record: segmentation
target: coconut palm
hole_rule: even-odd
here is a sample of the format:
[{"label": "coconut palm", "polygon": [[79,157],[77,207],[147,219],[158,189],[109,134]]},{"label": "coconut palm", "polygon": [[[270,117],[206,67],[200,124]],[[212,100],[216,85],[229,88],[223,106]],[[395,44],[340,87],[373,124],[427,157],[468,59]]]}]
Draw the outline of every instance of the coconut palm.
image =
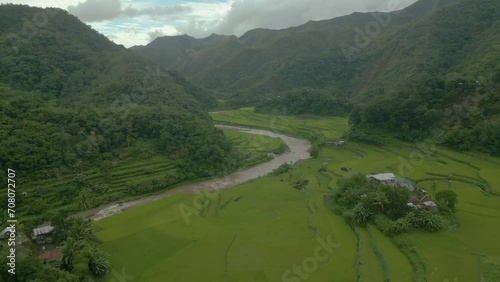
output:
[{"label": "coconut palm", "polygon": [[82,251],[86,246],[86,242],[82,240],[77,240],[71,237],[68,237],[65,242],[62,248],[63,257],[62,258],[62,268],[68,270],[72,270],[73,268],[73,261],[78,252]]},{"label": "coconut palm", "polygon": [[108,272],[110,268],[110,265],[109,254],[99,249],[95,246],[91,247],[88,251],[89,253],[89,268],[92,274],[96,276],[102,276]]},{"label": "coconut palm", "polygon": [[386,194],[383,192],[377,192],[373,194],[371,199],[372,201],[372,205],[373,205],[377,206],[380,210],[382,213],[384,210],[384,205],[388,203],[388,200]]},{"label": "coconut palm", "polygon": [[78,241],[83,240],[92,240],[93,238],[92,230],[89,222],[84,220],[81,218],[76,218],[72,224],[68,231],[68,237],[71,237]]},{"label": "coconut palm", "polygon": [[365,207],[360,203],[359,203],[353,208],[352,213],[352,222],[353,222],[358,225],[363,225],[368,221],[372,214],[370,210]]}]

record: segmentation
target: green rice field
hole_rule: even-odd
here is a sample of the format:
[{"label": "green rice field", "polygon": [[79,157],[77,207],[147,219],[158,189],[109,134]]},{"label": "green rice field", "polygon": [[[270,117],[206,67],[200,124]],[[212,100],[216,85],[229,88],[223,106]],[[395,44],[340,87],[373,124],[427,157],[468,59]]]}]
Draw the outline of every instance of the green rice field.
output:
[{"label": "green rice field", "polygon": [[[136,281],[291,281],[397,281],[459,282],[464,281],[500,281],[500,242],[496,236],[500,231],[500,159],[473,153],[461,153],[427,144],[395,143],[382,147],[348,142],[342,147],[324,147],[319,158],[298,162],[292,172],[277,176],[269,176],[226,190],[206,194],[199,205],[199,195],[174,195],[102,220],[95,223],[98,237],[103,241],[102,248],[111,253],[112,271],[105,277],[104,281],[117,281],[116,273],[125,273]],[[325,205],[324,197],[334,193],[337,179],[357,173],[377,173],[392,172],[401,177],[409,178],[432,195],[443,189],[451,189],[458,194],[457,217],[458,225],[454,228],[436,233],[413,231],[403,236],[410,248],[401,248],[401,244],[384,235],[373,226],[352,227]],[[247,109],[211,114],[215,121],[270,129],[304,137],[321,134],[330,139],[339,139],[347,129],[347,118],[327,118],[323,119],[288,117],[275,117],[257,114]],[[275,139],[250,146],[266,152],[278,144]],[[291,184],[300,179],[310,180],[304,192],[294,189]],[[245,142],[238,133],[225,132],[237,147]],[[246,136],[249,145],[255,143],[250,136]],[[186,216],[186,208],[197,211]],[[353,168],[350,172],[341,171],[341,167]],[[326,172],[318,171],[323,166],[327,168]]]},{"label": "green rice field", "polygon": [[[107,186],[108,191],[102,194],[92,193],[93,199],[91,207],[97,206],[122,199],[131,197],[127,190],[130,185],[141,185],[148,181],[161,179],[168,175],[173,175],[177,173],[176,162],[166,156],[160,155],[154,155],[140,158],[130,158],[110,163],[106,170],[101,167],[82,171],[77,173],[63,174],[59,177],[26,183],[22,185],[22,192],[28,192],[28,197],[22,205],[19,211],[24,213],[24,219],[40,215],[40,210],[48,217],[54,211],[50,208],[56,206],[76,211],[81,210],[74,201],[64,202],[61,196],[62,190],[72,194],[71,189],[80,190],[84,187],[91,187],[98,184]],[[242,169],[268,160],[268,153],[278,151],[282,146],[286,146],[281,139],[228,130],[222,130],[239,153],[236,160],[238,168]],[[30,214],[30,206],[36,207],[36,213]],[[72,199],[79,196],[76,191],[73,196],[67,198]],[[182,182],[178,181],[174,185]]]}]

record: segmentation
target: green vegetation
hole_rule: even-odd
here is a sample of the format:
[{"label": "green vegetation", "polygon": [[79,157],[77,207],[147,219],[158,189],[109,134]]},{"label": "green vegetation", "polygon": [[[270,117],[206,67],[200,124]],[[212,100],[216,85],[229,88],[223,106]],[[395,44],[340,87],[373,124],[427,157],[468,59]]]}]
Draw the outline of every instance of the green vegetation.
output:
[{"label": "green vegetation", "polygon": [[[139,159],[130,159],[121,161],[116,164],[106,162],[101,169],[93,169],[44,180],[34,181],[24,184],[23,191],[28,192],[27,196],[18,197],[19,208],[17,212],[23,214],[24,218],[30,226],[34,226],[50,219],[60,210],[69,213],[83,211],[125,198],[141,197],[169,189],[190,180],[184,172],[177,168],[176,161],[161,155],[153,156],[153,152],[143,147],[144,151],[139,154],[144,157]],[[289,149],[282,140],[265,136],[261,136],[228,130],[223,130],[225,136],[233,142],[234,150],[231,160],[236,168],[249,167],[268,160],[270,151],[279,155]]]},{"label": "green vegetation", "polygon": [[[249,31],[241,37],[216,35],[203,39],[196,39],[187,35],[158,38],[146,46],[134,47],[133,50],[185,75],[199,85],[216,91],[236,105],[253,105],[262,97],[271,96],[275,97],[293,89],[311,88],[342,92],[348,97],[371,99],[377,90],[404,90],[404,83],[410,78],[423,74],[453,76],[460,74],[474,79],[487,80],[491,77],[498,77],[498,55],[499,25],[498,2],[494,0],[483,1],[478,6],[474,0],[452,0],[432,1],[422,0],[392,15],[382,14],[356,13],[335,19],[309,22],[303,25],[280,30],[258,29]],[[378,25],[380,32],[364,32],[369,23]],[[356,36],[361,43],[355,43]],[[402,7],[391,7],[396,10]]]},{"label": "green vegetation", "polygon": [[[210,107],[209,98],[177,74],[167,72],[141,57],[115,44],[63,10],[34,8],[21,5],[1,4],[0,9],[1,33],[7,35],[0,43],[0,97],[3,101],[0,107],[0,144],[3,148],[0,153],[0,166],[18,171],[18,193],[26,192],[29,196],[19,197],[19,213],[28,217],[32,225],[50,219],[55,209],[61,209],[69,213],[79,210],[85,210],[126,197],[148,194],[171,187],[179,182],[227,174],[237,168],[234,158],[238,157],[220,129],[215,129],[203,103]],[[23,37],[24,18],[31,19],[35,16],[46,17],[48,22],[28,39]]]},{"label": "green vegetation", "polygon": [[322,138],[332,140],[336,139],[345,133],[347,126],[347,119],[339,117],[331,117],[319,119],[316,117],[292,117],[254,113],[254,108],[239,108],[241,109],[212,113],[210,114],[214,121],[218,123],[241,125],[258,128],[263,128],[282,133],[288,134],[305,138],[310,140],[314,138]]},{"label": "green vegetation", "polygon": [[97,277],[103,277],[110,269],[110,265],[109,254],[96,247],[99,241],[95,236],[92,231],[90,222],[79,218],[66,222],[64,213],[58,216],[58,220],[54,219],[55,227],[63,230],[67,230],[64,235],[62,242],[57,242],[62,244],[62,249],[63,255],[60,268],[73,274],[80,280],[85,280],[90,275]]},{"label": "green vegetation", "polygon": [[435,197],[437,202],[439,205],[440,209],[447,211],[453,212],[457,211],[455,206],[458,202],[458,198],[456,193],[451,190],[442,190],[442,191],[437,192]]},{"label": "green vegetation", "polygon": [[[320,263],[317,270],[309,274],[310,281],[325,281],[334,277],[339,281],[355,281],[359,277],[366,281],[428,281],[432,282],[453,281],[480,281],[480,275],[493,282],[498,275],[500,248],[495,239],[500,221],[500,199],[490,194],[499,190],[500,184],[493,172],[499,169],[500,160],[477,154],[464,154],[437,147],[424,155],[421,144],[394,142],[389,146],[377,146],[348,142],[341,147],[324,146],[318,158],[300,162],[292,167],[283,167],[270,176],[218,193],[200,211],[200,215],[191,215],[188,225],[178,209],[182,204],[195,208],[193,195],[176,195],[105,219],[96,223],[100,230],[97,235],[103,242],[102,248],[114,255],[110,258],[113,266],[127,268],[127,273],[140,280],[159,281],[166,276],[179,281],[211,280],[224,281],[250,281],[261,280],[280,281],[285,272],[312,255],[317,245],[316,238],[325,238],[330,235],[333,242],[340,244],[328,260]],[[340,179],[348,179],[358,173],[393,172],[397,174],[404,158],[410,162],[416,151],[422,155],[423,162],[412,166],[411,174],[405,176],[427,191],[434,199],[450,190],[456,193],[458,201],[455,205],[457,225],[452,223],[440,232],[411,230],[392,238],[384,235],[373,224],[353,229],[342,217],[332,212],[335,207],[329,199],[341,189],[335,183]],[[281,124],[287,124],[286,131],[329,135],[331,139],[339,138],[348,126],[339,118],[309,119],[274,117]],[[273,117],[254,113],[244,110],[211,114],[216,121],[239,121],[243,124],[278,130],[270,121]],[[309,180],[307,188],[301,191],[294,189],[293,183],[305,179]],[[385,202],[383,209],[397,215],[398,209]],[[304,124],[323,125],[310,128],[308,132],[300,131]],[[393,221],[387,216],[376,215],[375,224],[382,220]],[[372,205],[374,211],[382,210],[382,204]],[[350,167],[353,171],[342,171],[340,167]],[[481,190],[476,184],[482,184],[486,190]],[[112,277],[106,276],[104,281],[110,281]],[[338,135],[330,133],[334,129]],[[134,228],[129,227],[133,220]]]},{"label": "green vegetation", "polygon": [[405,141],[418,141],[435,135],[436,131],[446,131],[446,136],[440,136],[439,141],[456,150],[476,150],[500,156],[500,101],[497,94],[500,88],[500,3],[495,0],[483,0],[479,6],[475,0],[422,0],[396,13],[356,13],[335,19],[309,22],[303,25],[280,30],[255,29],[239,37],[214,35],[205,39],[196,39],[186,36],[158,38],[148,46],[133,48],[138,52],[186,75],[195,83],[218,92],[220,97],[236,107],[255,106],[256,111],[263,113],[291,115],[305,114],[346,116],[351,110],[350,123],[353,127],[348,135],[351,140],[378,145],[384,144],[384,137],[389,133]]},{"label": "green vegetation", "polygon": [[[445,217],[439,213],[437,208],[429,209],[421,209],[413,210],[407,206],[408,201],[413,194],[419,199],[426,195],[426,194],[418,190],[413,193],[406,189],[389,186],[367,181],[365,175],[359,174],[349,178],[344,178],[339,180],[338,187],[333,197],[333,204],[335,211],[342,215],[349,223],[363,226],[373,221],[380,230],[389,236],[397,235],[408,231],[413,228],[431,231],[438,231],[443,229],[446,225]],[[457,200],[457,195],[452,191],[439,191],[435,198],[442,203],[447,211],[454,209],[454,204]]]},{"label": "green vegetation", "polygon": [[47,25],[35,36],[29,40],[4,40],[0,42],[0,93],[2,100],[2,130],[0,134],[5,149],[0,157],[3,167],[13,167],[26,173],[26,180],[54,176],[56,170],[73,170],[97,166],[100,162],[122,158],[140,148],[142,139],[151,142],[155,152],[180,160],[179,165],[193,174],[206,176],[224,171],[227,167],[225,159],[230,150],[229,144],[220,131],[213,128],[204,108],[193,96],[188,83],[180,78],[153,67],[151,63],[110,41],[64,11],[52,9],[46,10],[16,5],[2,5],[0,9],[2,32],[13,38],[22,34],[23,18],[32,18],[32,14],[50,15]]},{"label": "green vegetation", "polygon": [[[66,282],[89,281],[100,281],[104,275],[110,271],[111,267],[109,258],[110,254],[99,248],[100,241],[95,235],[90,221],[86,221],[80,218],[67,218],[67,214],[63,213],[59,213],[52,219],[52,223],[55,228],[53,235],[53,243],[47,245],[52,249],[56,246],[61,246],[62,256],[62,260],[49,265],[48,262],[43,262],[37,257],[41,253],[40,246],[29,240],[16,245],[17,266],[15,275],[10,274],[7,270],[7,264],[2,264],[0,276],[1,280],[7,282],[28,281],[41,282],[62,281]],[[7,253],[8,248],[1,249],[2,256]]]},{"label": "green vegetation", "polygon": [[347,115],[351,109],[347,97],[342,97],[342,93],[331,93],[327,90],[304,88],[306,89],[296,89],[282,93],[278,96],[274,95],[268,95],[256,103],[255,107],[255,111],[258,112],[279,115],[291,115],[314,114],[324,116],[338,116]]},{"label": "green vegetation", "polygon": [[253,166],[257,164],[268,160],[273,157],[268,154],[279,155],[289,150],[286,144],[280,139],[261,135],[256,135],[232,130],[226,129],[222,129],[227,139],[231,141],[234,149],[237,150],[237,159],[234,160],[239,168],[244,168]]},{"label": "green vegetation", "polygon": [[[115,44],[63,10],[0,4],[0,65],[0,166],[16,170],[16,216],[22,218],[17,229],[29,237],[34,226],[49,221],[56,227],[52,236],[63,252],[62,262],[54,268],[33,257],[41,251],[29,241],[19,246],[17,258],[18,276],[8,275],[5,259],[9,248],[1,244],[2,262],[0,280],[9,282],[82,281],[89,280],[114,281],[113,271],[141,281],[254,281],[297,281],[301,267],[311,281],[497,281],[500,276],[500,245],[496,237],[500,230],[500,123],[500,49],[500,8],[498,0],[421,0],[396,14],[359,13],[282,30],[253,30],[240,37],[214,35],[200,40],[188,36],[159,38],[147,46],[129,50]],[[267,129],[311,140],[310,160],[283,165],[263,177],[228,190],[199,195],[177,194],[93,223],[67,216],[126,198],[139,198],[204,178],[218,178],[240,168],[252,166],[288,150],[281,140],[214,128],[214,123],[234,124]],[[366,181],[365,174],[391,172],[411,180],[417,189],[413,192]],[[432,209],[411,209],[406,202],[414,193],[419,199],[427,193],[438,205]],[[365,47],[351,43],[375,23],[382,25],[376,36],[364,36]],[[255,107],[207,114],[206,110],[251,105]],[[318,260],[318,244],[326,250],[326,258]],[[4,206],[0,210],[0,223],[7,222]],[[32,23],[38,16],[48,20],[42,24]],[[340,138],[348,140],[344,145],[332,146]],[[183,214],[183,207],[189,207],[192,214]]]},{"label": "green vegetation", "polygon": [[408,141],[420,141],[430,136],[439,144],[444,144],[458,150],[469,150],[474,149],[500,156],[500,125],[498,121],[498,112],[488,108],[500,109],[500,101],[497,94],[500,86],[497,82],[482,80],[458,78],[447,80],[434,77],[427,77],[409,83],[403,90],[392,93],[379,93],[376,97],[365,103],[360,103],[355,106],[350,114],[349,122],[352,127],[349,136],[351,140],[356,140],[373,144],[377,144],[376,139],[369,135],[386,135],[391,132],[397,138]]}]

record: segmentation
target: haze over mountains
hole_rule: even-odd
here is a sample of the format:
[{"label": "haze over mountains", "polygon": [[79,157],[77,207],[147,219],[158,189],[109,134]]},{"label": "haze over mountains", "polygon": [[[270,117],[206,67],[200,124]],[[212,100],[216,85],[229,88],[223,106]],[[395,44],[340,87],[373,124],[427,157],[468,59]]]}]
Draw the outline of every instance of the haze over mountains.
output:
[{"label": "haze over mountains", "polygon": [[[462,70],[465,61],[480,61],[494,52],[491,47],[474,44],[486,38],[493,43],[497,38],[498,3],[493,1],[422,0],[401,11],[389,14],[371,13],[357,13],[335,19],[308,23],[304,25],[282,30],[272,30],[260,29],[252,30],[240,37],[213,34],[205,39],[196,39],[188,35],[159,37],[146,46],[137,46],[130,48],[172,69],[177,70],[202,86],[220,93],[239,96],[247,94],[256,95],[282,91],[298,87],[309,87],[335,89],[351,94],[363,93],[375,83],[389,87],[421,73],[442,74]],[[496,67],[489,64],[479,70],[467,71],[472,75],[488,77]],[[356,46],[355,39],[362,44]],[[472,58],[477,54],[481,54],[479,58]]]},{"label": "haze over mountains", "polygon": [[[137,46],[130,48],[170,69],[178,71],[195,84],[212,91],[233,105],[257,105],[257,110],[286,114],[315,113],[342,114],[351,110],[346,101],[356,105],[356,113],[361,111],[365,117],[355,116],[352,120],[353,125],[362,124],[396,132],[405,127],[407,139],[418,139],[428,135],[432,127],[461,129],[467,127],[467,133],[462,132],[457,134],[470,136],[475,123],[485,123],[484,127],[497,126],[499,113],[498,88],[500,73],[500,2],[492,0],[477,1],[469,0],[422,0],[402,10],[391,13],[358,13],[334,19],[314,22],[282,30],[254,29],[240,37],[213,35],[203,39],[196,39],[187,35],[170,37],[160,37],[146,46]],[[446,120],[461,119],[460,126],[447,124],[444,115],[435,112],[448,108],[461,107],[474,96],[474,107],[449,113]],[[477,119],[463,123],[459,112],[473,112]],[[365,110],[368,106],[383,114],[368,118]],[[321,104],[341,104],[333,112],[321,108]],[[464,148],[472,147],[480,141],[468,138]],[[466,89],[458,89],[459,84],[471,86]],[[460,137],[454,144],[462,143],[465,137]],[[331,93],[330,97],[325,96],[325,91]],[[409,96],[415,97],[410,103]],[[430,89],[426,95],[424,89]],[[400,109],[400,114],[393,114]]]}]

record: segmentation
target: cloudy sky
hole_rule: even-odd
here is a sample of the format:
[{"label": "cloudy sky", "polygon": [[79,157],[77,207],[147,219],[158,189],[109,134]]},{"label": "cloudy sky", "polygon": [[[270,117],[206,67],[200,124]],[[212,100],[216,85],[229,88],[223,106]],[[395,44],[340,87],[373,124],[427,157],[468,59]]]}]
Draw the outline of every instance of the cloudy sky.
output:
[{"label": "cloudy sky", "polygon": [[300,25],[310,20],[316,20],[327,19],[357,12],[382,11],[391,11],[401,9],[411,4],[417,0],[6,0],[0,0],[0,3],[6,3],[25,4],[42,7],[58,7],[66,10],[108,37],[116,43],[129,47],[135,45],[145,45],[158,36],[188,34],[197,38],[205,37],[213,33],[241,35],[252,28],[266,28],[277,29]]}]

